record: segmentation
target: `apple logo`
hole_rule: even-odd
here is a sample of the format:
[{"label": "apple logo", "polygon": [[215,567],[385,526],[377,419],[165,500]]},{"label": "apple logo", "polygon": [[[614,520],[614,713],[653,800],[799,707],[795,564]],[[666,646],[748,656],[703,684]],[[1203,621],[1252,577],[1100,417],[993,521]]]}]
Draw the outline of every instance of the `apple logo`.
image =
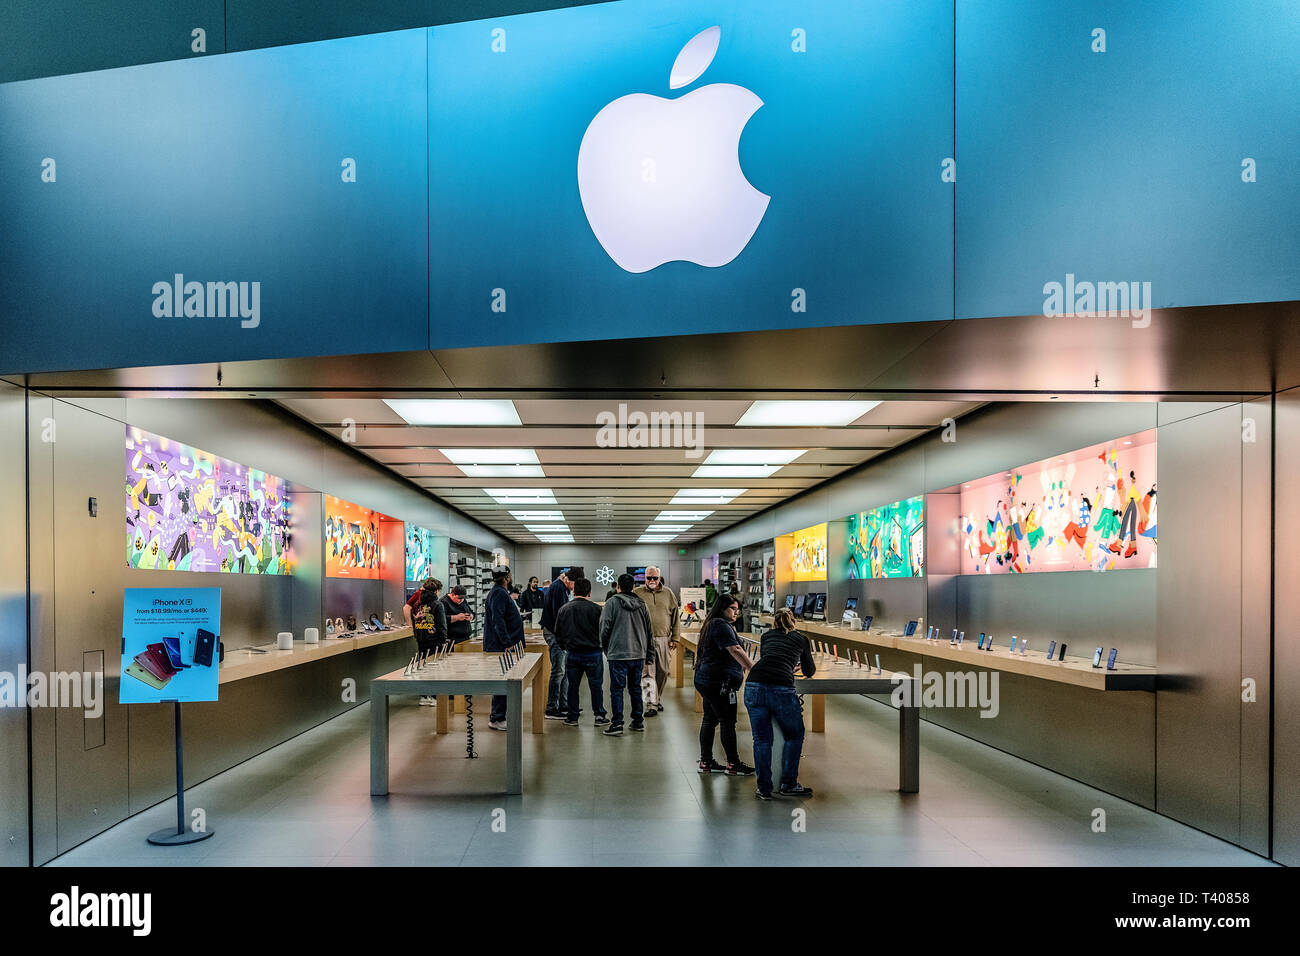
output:
[{"label": "apple logo", "polygon": [[[739,162],[739,140],[750,117],[764,104],[752,91],[733,84],[719,83],[702,87],[673,100],[642,93],[626,94],[603,107],[588,125],[578,153],[577,172],[581,202],[594,235],[617,265],[631,273],[644,273],[670,261],[682,260],[708,267],[726,266],[746,247],[764,215],[771,197],[756,190],[746,179]],[[670,89],[678,89],[696,81],[712,62],[720,42],[720,26],[712,26],[693,37],[678,54],[670,74]]]}]

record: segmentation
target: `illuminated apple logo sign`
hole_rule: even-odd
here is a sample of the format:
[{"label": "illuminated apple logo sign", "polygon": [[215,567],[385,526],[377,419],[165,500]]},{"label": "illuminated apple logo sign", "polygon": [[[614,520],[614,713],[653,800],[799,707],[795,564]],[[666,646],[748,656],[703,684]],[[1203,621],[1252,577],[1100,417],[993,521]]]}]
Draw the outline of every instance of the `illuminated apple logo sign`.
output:
[{"label": "illuminated apple logo sign", "polygon": [[[752,91],[733,84],[719,83],[705,86],[672,100],[638,92],[620,97],[603,107],[587,127],[578,154],[577,173],[581,202],[594,235],[617,265],[631,273],[644,273],[670,261],[682,260],[708,267],[726,266],[745,248],[765,214],[770,198],[757,190],[746,180],[739,161],[739,140],[750,117],[764,104]],[[714,59],[720,41],[720,27],[714,25],[693,37],[679,52],[670,72],[670,89],[678,89],[696,81]]]}]

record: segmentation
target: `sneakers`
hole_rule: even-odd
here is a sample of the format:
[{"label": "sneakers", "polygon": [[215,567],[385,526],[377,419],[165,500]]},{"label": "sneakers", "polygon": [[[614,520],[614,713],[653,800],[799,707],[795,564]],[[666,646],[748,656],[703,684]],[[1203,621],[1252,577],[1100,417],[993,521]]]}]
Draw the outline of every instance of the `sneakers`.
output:
[{"label": "sneakers", "polygon": [[728,768],[711,759],[707,761],[702,760],[698,762],[697,769],[700,774],[717,773],[725,773]]},{"label": "sneakers", "polygon": [[544,716],[548,720],[567,720],[567,715],[562,712],[546,712]]},{"label": "sneakers", "polygon": [[793,785],[788,785],[782,784],[779,789],[781,796],[809,797],[813,795],[813,789],[797,783]]},{"label": "sneakers", "polygon": [[728,764],[725,769],[726,774],[732,776],[749,776],[755,774],[755,768],[741,762],[736,764]]},{"label": "sneakers", "polygon": [[421,696],[419,700],[419,706],[435,706],[436,700],[433,696]]},{"label": "sneakers", "polygon": [[622,724],[611,724],[603,731],[603,735],[615,737],[622,736],[624,732]]},{"label": "sneakers", "polygon": [[503,720],[501,721],[492,721],[490,720],[488,724],[489,728],[498,731],[505,731],[508,729],[507,722]]},{"label": "sneakers", "polygon": [[564,721],[564,726],[575,727],[579,726],[579,721],[576,719],[570,719],[566,718]]},{"label": "sneakers", "polygon": [[770,801],[774,798],[770,791],[756,790],[755,793],[756,798],[763,801]]},{"label": "sneakers", "polygon": [[658,712],[655,706],[652,705],[646,709],[644,716],[647,717],[655,717]]},{"label": "sneakers", "polygon": [[662,713],[664,710],[664,706],[660,703],[655,704],[655,711],[658,713]]},{"label": "sneakers", "polygon": [[638,724],[634,723],[631,724],[629,729],[633,732],[644,732],[645,728],[644,723]]},{"label": "sneakers", "polygon": [[594,720],[595,725],[599,726],[604,725],[609,723],[609,718],[603,715],[597,715]]}]

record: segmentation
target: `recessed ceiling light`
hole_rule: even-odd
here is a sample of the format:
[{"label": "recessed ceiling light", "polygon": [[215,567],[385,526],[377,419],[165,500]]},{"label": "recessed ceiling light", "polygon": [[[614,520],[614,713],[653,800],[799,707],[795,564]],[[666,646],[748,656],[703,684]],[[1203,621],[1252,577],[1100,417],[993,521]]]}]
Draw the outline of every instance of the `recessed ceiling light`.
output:
[{"label": "recessed ceiling light", "polygon": [[700,521],[708,517],[714,513],[713,511],[694,511],[676,510],[670,511],[666,510],[660,512],[655,520],[658,521],[689,521],[693,522]]},{"label": "recessed ceiling light", "polygon": [[668,532],[679,533],[687,531],[693,525],[685,524],[674,525],[670,524],[652,524],[646,528],[646,533],[664,533]]},{"label": "recessed ceiling light", "polygon": [[691,477],[695,479],[714,478],[728,479],[765,478],[774,474],[783,466],[777,465],[710,465],[706,464],[698,467]]},{"label": "recessed ceiling light", "polygon": [[666,543],[671,541],[677,536],[672,534],[643,534],[637,539],[637,543]]},{"label": "recessed ceiling light", "polygon": [[780,465],[789,464],[807,452],[807,449],[716,449],[710,452],[703,464],[708,465]]},{"label": "recessed ceiling light", "polygon": [[539,460],[534,450],[526,448],[440,448],[439,451],[450,461],[456,464],[472,464],[476,465],[497,464],[538,464]]},{"label": "recessed ceiling light", "polygon": [[511,465],[467,465],[456,465],[460,471],[468,477],[483,478],[539,478],[546,477],[544,470],[540,465],[517,464]]},{"label": "recessed ceiling light", "polygon": [[483,492],[501,504],[557,504],[556,500],[551,489],[541,488],[483,488]]},{"label": "recessed ceiling light", "polygon": [[761,400],[753,402],[736,425],[756,427],[805,426],[821,427],[832,426],[844,426],[866,414],[881,403],[877,401],[784,401]]},{"label": "recessed ceiling light", "polygon": [[542,534],[537,536],[538,540],[543,543],[575,543],[572,534]]},{"label": "recessed ceiling light", "polygon": [[745,493],[749,489],[741,488],[687,488],[680,490],[671,500],[670,504],[725,504]]},{"label": "recessed ceiling light", "polygon": [[425,426],[446,425],[517,426],[522,424],[513,402],[509,400],[453,399],[384,399],[385,403],[409,424]]},{"label": "recessed ceiling light", "polygon": [[528,531],[535,533],[568,533],[571,529],[565,524],[529,524],[525,526]]},{"label": "recessed ceiling light", "polygon": [[564,520],[563,512],[556,510],[551,510],[547,511],[510,511],[509,513],[512,517],[521,522],[536,521],[541,521]]}]

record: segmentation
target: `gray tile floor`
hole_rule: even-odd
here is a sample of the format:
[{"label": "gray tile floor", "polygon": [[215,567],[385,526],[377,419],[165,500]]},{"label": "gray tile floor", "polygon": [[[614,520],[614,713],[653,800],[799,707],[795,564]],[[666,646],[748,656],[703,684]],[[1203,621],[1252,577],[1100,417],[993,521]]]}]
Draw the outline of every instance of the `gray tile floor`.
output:
[{"label": "gray tile floor", "polygon": [[[192,847],[152,848],[144,836],[175,821],[171,800],[129,819],[53,861],[51,865],[564,865],[1135,865],[1270,865],[1267,860],[1132,804],[923,722],[920,794],[897,793],[897,717],[887,706],[859,697],[830,698],[827,735],[809,734],[800,779],[817,790],[811,800],[758,802],[753,779],[696,774],[698,724],[689,687],[668,691],[665,714],[648,721],[647,733],[604,739],[586,715],[580,729],[548,721],[544,736],[524,735],[524,795],[502,796],[505,735],[486,729],[486,698],[478,704],[475,762],[464,759],[464,717],[454,717],[452,735],[432,736],[434,710],[394,700],[390,796],[369,797],[368,706],[363,706],[187,791],[187,806],[205,808],[214,837]],[[1094,833],[1089,826],[1096,806],[1107,810],[1107,833]],[[741,751],[746,760],[753,754],[742,707]],[[797,831],[792,810],[805,809],[804,829]]]}]

